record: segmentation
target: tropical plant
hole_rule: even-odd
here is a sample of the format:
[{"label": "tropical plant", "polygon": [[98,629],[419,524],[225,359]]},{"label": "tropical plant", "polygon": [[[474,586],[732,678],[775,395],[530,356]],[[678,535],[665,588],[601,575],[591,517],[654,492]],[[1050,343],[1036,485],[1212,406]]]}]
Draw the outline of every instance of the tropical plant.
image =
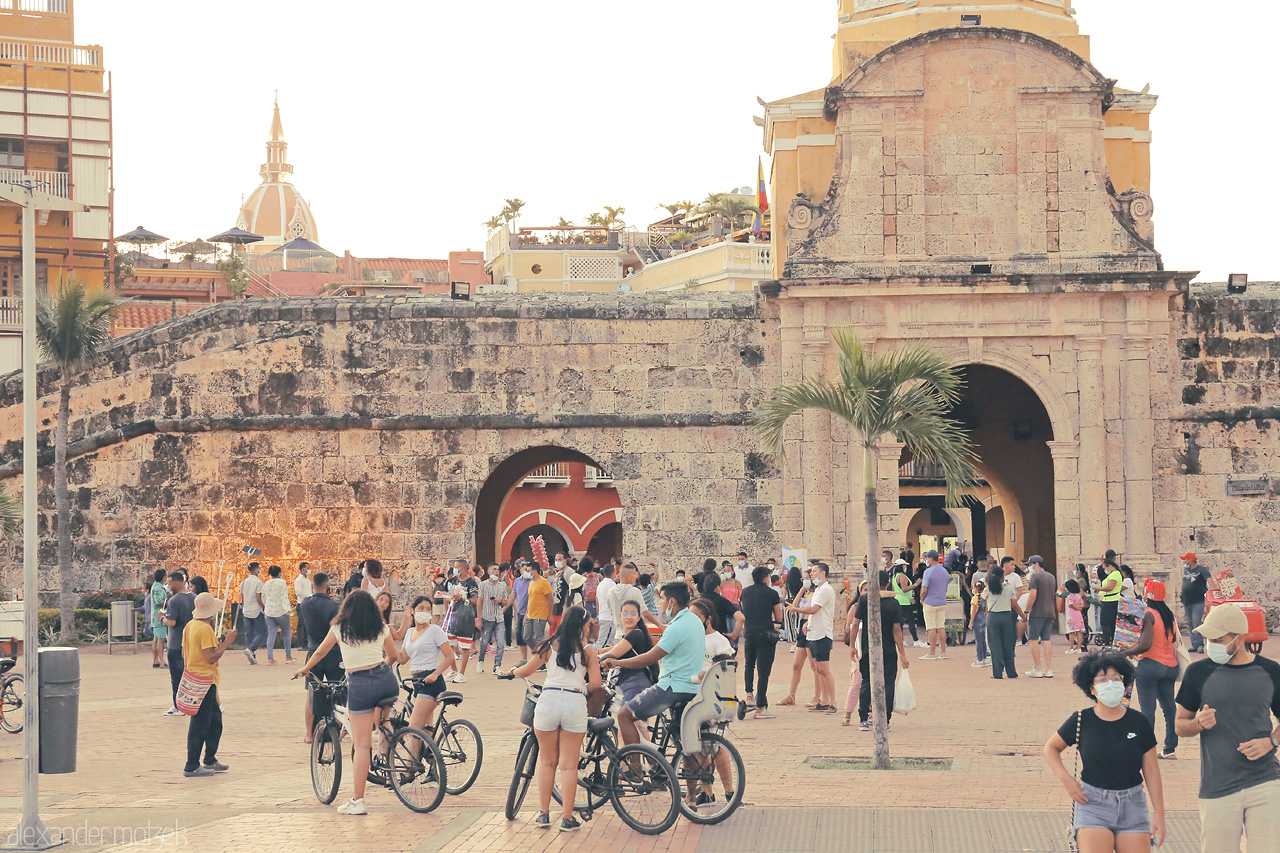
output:
[{"label": "tropical plant", "polygon": [[61,630],[62,640],[69,642],[75,639],[73,612],[75,601],[71,570],[72,548],[69,497],[67,481],[67,448],[71,390],[74,377],[94,364],[111,335],[112,321],[123,304],[109,286],[91,293],[85,282],[74,277],[67,280],[56,296],[42,295],[38,301],[35,321],[37,341],[42,357],[59,369],[59,404],[54,435],[55,453],[54,472],[55,504],[57,519],[57,550],[62,618]]},{"label": "tropical plant", "polygon": [[670,216],[675,216],[679,211],[683,209],[683,202],[674,202],[676,203],[660,204],[658,206],[666,210]]},{"label": "tropical plant", "polygon": [[686,248],[696,240],[695,235],[686,231],[681,231],[671,234],[667,239],[670,244],[682,248]]},{"label": "tropical plant", "polygon": [[625,207],[620,206],[616,207],[612,207],[605,205],[602,212],[593,212],[586,217],[586,222],[591,225],[607,228],[611,229],[625,224],[622,215],[625,214]]},{"label": "tropical plant", "polygon": [[959,400],[963,382],[958,368],[934,350],[918,344],[903,344],[882,355],[876,355],[848,328],[832,331],[839,358],[839,380],[807,376],[798,382],[776,388],[772,396],[752,417],[752,424],[767,450],[780,459],[784,459],[784,427],[793,414],[807,410],[825,411],[847,422],[863,450],[863,498],[868,554],[866,577],[870,593],[867,597],[868,658],[875,728],[874,769],[889,769],[888,724],[890,709],[886,707],[882,644],[879,571],[878,507],[876,497],[875,446],[884,437],[904,443],[914,459],[939,463],[945,475],[947,506],[959,506],[963,491],[976,483],[975,465],[978,460],[963,429],[947,415]]},{"label": "tropical plant", "polygon": [[526,203],[524,200],[517,198],[504,199],[504,206],[502,210],[501,216],[505,222],[510,222],[518,219],[521,211]]},{"label": "tropical plant", "polygon": [[494,231],[501,227],[505,222],[501,215],[494,215],[484,222],[484,227],[490,232]]},{"label": "tropical plant", "polygon": [[698,209],[699,205],[690,200],[682,200],[675,203],[678,210],[683,210],[685,214],[685,220]]},{"label": "tropical plant", "polygon": [[128,257],[123,253],[117,252],[114,256],[114,264],[113,277],[114,283],[117,288],[121,287],[126,281],[134,276],[135,267],[132,259]]},{"label": "tropical plant", "polygon": [[755,212],[759,209],[745,198],[734,194],[724,193],[714,193],[709,195],[704,205],[705,209],[720,216],[729,221],[731,227],[737,222],[739,217],[748,212]]},{"label": "tropical plant", "polygon": [[228,257],[217,262],[217,269],[222,272],[227,287],[234,298],[239,299],[243,298],[248,288],[250,281],[247,263],[242,254],[233,248]]},{"label": "tropical plant", "polygon": [[7,539],[16,536],[19,529],[21,516],[19,503],[15,497],[7,493],[4,488],[0,485],[0,538]]}]

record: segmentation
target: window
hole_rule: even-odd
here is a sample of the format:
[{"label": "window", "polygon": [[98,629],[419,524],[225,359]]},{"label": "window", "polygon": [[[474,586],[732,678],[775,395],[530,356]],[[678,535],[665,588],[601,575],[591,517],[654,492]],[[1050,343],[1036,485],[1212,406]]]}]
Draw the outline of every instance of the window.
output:
[{"label": "window", "polygon": [[0,168],[15,168],[20,169],[25,168],[24,139],[0,138]]},{"label": "window", "polygon": [[981,15],[971,14],[961,15],[961,26],[981,26]]},{"label": "window", "polygon": [[[22,265],[20,260],[11,259],[7,260],[0,260],[0,298],[11,297],[19,297],[22,293],[21,281],[22,275]],[[36,268],[37,284],[37,292],[46,291],[48,283],[48,268],[46,260],[38,259]]]}]

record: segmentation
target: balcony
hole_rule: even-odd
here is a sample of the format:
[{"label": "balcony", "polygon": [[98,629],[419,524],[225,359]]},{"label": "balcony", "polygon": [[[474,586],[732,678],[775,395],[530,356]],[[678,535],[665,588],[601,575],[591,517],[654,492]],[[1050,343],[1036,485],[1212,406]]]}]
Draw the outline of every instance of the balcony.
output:
[{"label": "balcony", "polygon": [[20,330],[22,325],[22,316],[21,297],[0,297],[0,330]]},{"label": "balcony", "polygon": [[520,485],[540,488],[550,486],[566,486],[570,484],[569,466],[564,463],[553,463],[534,469],[521,481]]},{"label": "balcony", "polygon": [[11,168],[0,168],[0,183],[22,185],[29,185],[38,190],[60,198],[70,199],[70,176],[68,172],[17,169]]},{"label": "balcony", "polygon": [[69,13],[69,0],[0,0],[0,10],[11,10],[19,13],[52,14],[65,15]]},{"label": "balcony", "polygon": [[[33,65],[101,69],[102,49],[98,45],[84,46],[65,44],[51,44],[45,42],[7,39],[0,41],[0,64],[28,63]],[[0,9],[4,9],[6,0],[0,0]]]},{"label": "balcony", "polygon": [[613,483],[613,478],[601,469],[587,465],[583,484],[585,488],[605,488],[612,487]]},{"label": "balcony", "polygon": [[[945,472],[938,462],[913,460],[900,466],[899,473],[900,481],[907,481],[919,485],[940,485],[945,484]],[[985,479],[980,477],[977,481],[977,485],[986,485]]]}]

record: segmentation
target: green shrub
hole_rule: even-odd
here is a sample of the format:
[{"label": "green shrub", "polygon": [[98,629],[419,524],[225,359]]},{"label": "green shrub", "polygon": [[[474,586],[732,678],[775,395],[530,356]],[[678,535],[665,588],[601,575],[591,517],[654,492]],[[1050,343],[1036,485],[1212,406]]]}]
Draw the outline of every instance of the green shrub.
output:
[{"label": "green shrub", "polygon": [[[104,637],[107,630],[109,609],[79,608],[75,610],[75,626],[78,639],[83,641],[92,642]],[[40,609],[38,613],[38,627],[42,637],[57,635],[61,631],[60,609]]]},{"label": "green shrub", "polygon": [[116,589],[111,591],[103,590],[87,593],[82,598],[80,607],[86,609],[97,609],[108,610],[112,601],[131,601],[136,606],[142,604],[145,599],[145,592],[128,589]]}]

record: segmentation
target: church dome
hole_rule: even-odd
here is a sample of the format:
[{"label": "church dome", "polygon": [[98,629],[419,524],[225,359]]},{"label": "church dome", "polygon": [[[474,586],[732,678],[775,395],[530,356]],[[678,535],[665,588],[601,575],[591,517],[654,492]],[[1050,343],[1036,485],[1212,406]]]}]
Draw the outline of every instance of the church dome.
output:
[{"label": "church dome", "polygon": [[267,162],[260,167],[262,182],[242,204],[236,226],[263,237],[263,241],[250,246],[255,253],[269,251],[299,237],[318,243],[318,231],[310,206],[289,180],[293,168],[287,161],[287,146],[284,139],[278,101],[275,106],[269,139],[267,143]]}]

